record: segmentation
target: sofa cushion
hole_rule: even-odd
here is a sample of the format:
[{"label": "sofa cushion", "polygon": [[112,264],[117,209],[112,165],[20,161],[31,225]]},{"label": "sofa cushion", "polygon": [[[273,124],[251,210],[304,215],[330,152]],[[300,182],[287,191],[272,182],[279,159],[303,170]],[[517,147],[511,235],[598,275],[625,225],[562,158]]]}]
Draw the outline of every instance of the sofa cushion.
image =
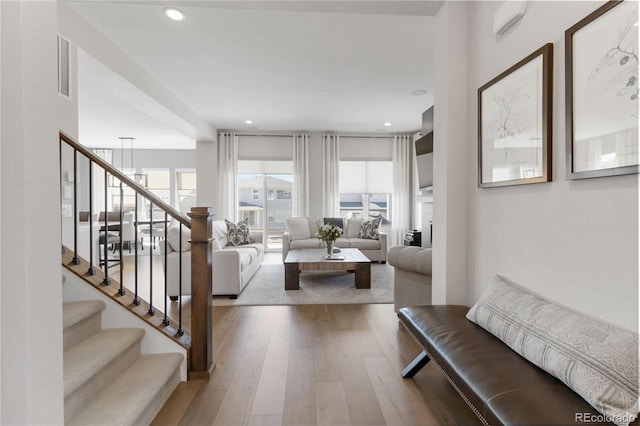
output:
[{"label": "sofa cushion", "polygon": [[360,230],[361,222],[362,224],[362,219],[356,218],[352,218],[347,220],[345,233],[343,235],[347,238],[359,238]]},{"label": "sofa cushion", "polygon": [[638,335],[575,312],[534,295],[503,277],[497,276],[474,306],[467,312],[467,318],[489,331],[526,359],[556,377],[581,396],[601,413],[613,419],[625,419],[634,420],[638,412]]},{"label": "sofa cushion", "polygon": [[[191,232],[189,228],[185,226],[180,226],[180,224],[176,222],[171,224],[167,229],[167,242],[171,247],[175,251],[180,251],[185,252],[190,250],[190,245],[189,241],[191,237]],[[180,245],[180,241],[182,238],[182,245]]]},{"label": "sofa cushion", "polygon": [[380,241],[376,239],[377,240],[370,239],[350,238],[351,243],[350,248],[356,248],[362,250],[373,250],[380,249]]},{"label": "sofa cushion", "polygon": [[244,245],[240,246],[229,246],[224,248],[224,250],[235,251],[241,254],[243,253],[248,255],[249,257],[251,262],[252,262],[257,258],[259,254],[259,250],[254,246],[250,245]]},{"label": "sofa cushion", "polygon": [[256,242],[249,244],[241,246],[243,248],[251,248],[255,250],[258,255],[261,255],[264,251],[264,247],[262,243],[254,243]]},{"label": "sofa cushion", "polygon": [[222,247],[226,247],[228,243],[227,230],[227,226],[224,220],[214,220],[212,223],[212,233],[213,237],[217,240]]},{"label": "sofa cushion", "polygon": [[249,225],[247,221],[243,220],[235,224],[231,221],[224,219],[227,227],[227,234],[229,245],[236,246],[240,245],[253,243],[254,241],[251,235]]},{"label": "sofa cushion", "polygon": [[350,248],[351,246],[351,240],[347,238],[341,238],[343,237],[336,239],[334,245],[335,247],[344,248]]},{"label": "sofa cushion", "polygon": [[303,249],[320,248],[321,246],[321,240],[317,238],[309,238],[307,239],[291,241],[290,245],[290,249]]},{"label": "sofa cushion", "polygon": [[378,230],[382,219],[383,218],[379,217],[373,219],[365,220],[362,222],[359,233],[359,238],[366,239],[371,239],[376,240],[379,238],[379,234]]},{"label": "sofa cushion", "polygon": [[[297,218],[289,218],[285,219],[286,227],[287,231],[290,235],[290,240],[293,241],[307,239],[311,237],[310,227],[309,222],[307,218],[299,217]],[[315,236],[315,229],[314,234]]]},{"label": "sofa cushion", "polygon": [[309,228],[309,232],[310,238],[312,238],[316,237],[316,233],[318,229],[321,224],[321,220],[317,217],[307,217],[308,224]]}]

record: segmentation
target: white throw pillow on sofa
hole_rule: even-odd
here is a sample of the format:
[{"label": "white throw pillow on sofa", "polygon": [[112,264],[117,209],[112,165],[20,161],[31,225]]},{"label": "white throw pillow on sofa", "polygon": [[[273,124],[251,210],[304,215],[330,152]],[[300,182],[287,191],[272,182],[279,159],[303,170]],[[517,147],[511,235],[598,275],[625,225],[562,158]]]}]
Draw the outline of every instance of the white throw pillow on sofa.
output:
[{"label": "white throw pillow on sofa", "polygon": [[221,220],[214,220],[212,223],[212,232],[213,236],[219,243],[224,248],[228,243],[227,232],[227,228],[226,224],[224,220],[220,219]]},{"label": "white throw pillow on sofa", "polygon": [[289,218],[285,219],[287,231],[290,235],[290,240],[292,241],[311,238],[310,231],[309,221],[303,217],[297,218]]},{"label": "white throw pillow on sofa", "polygon": [[309,238],[317,238],[316,232],[321,224],[319,218],[315,217],[307,217],[308,224],[309,230]]},{"label": "white throw pillow on sofa", "polygon": [[[181,227],[179,223],[172,223],[167,229],[167,241],[168,243],[174,251],[181,251],[183,252],[190,251],[190,245],[189,241],[191,237],[191,233],[190,229],[183,225]],[[180,240],[182,237],[182,246],[180,246]]]},{"label": "white throw pillow on sofa", "polygon": [[359,238],[361,225],[363,220],[359,218],[351,218],[346,221],[346,232],[343,234],[345,238]]}]

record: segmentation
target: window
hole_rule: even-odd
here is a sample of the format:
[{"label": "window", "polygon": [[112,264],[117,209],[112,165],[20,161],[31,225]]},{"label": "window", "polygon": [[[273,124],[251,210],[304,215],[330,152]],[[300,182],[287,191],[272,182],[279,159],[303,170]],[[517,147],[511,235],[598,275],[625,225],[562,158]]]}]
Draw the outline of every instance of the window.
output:
[{"label": "window", "polygon": [[177,207],[179,211],[184,213],[190,212],[192,207],[194,207],[196,203],[196,172],[192,170],[182,170],[180,171],[176,171],[177,191]]},{"label": "window", "polygon": [[[163,170],[146,170],[143,172],[147,174],[147,189],[167,204],[170,204],[170,195],[171,191],[170,180],[170,172],[167,168]],[[164,219],[164,213],[161,209],[154,208],[152,215],[154,219]],[[150,204],[149,200],[144,199],[144,210],[147,216],[151,213],[149,211]]]},{"label": "window", "polygon": [[393,175],[392,161],[340,161],[340,212],[343,217],[372,218],[382,217],[381,226],[389,226],[391,222],[391,199]]},{"label": "window", "polygon": [[277,190],[276,193],[276,199],[279,200],[291,200],[292,198],[292,194],[291,190]]},{"label": "window", "polygon": [[246,220],[250,227],[250,228],[254,229],[260,225],[257,220],[258,214],[257,215],[258,212],[254,210],[250,211],[244,210],[239,212],[241,221],[242,220]]},{"label": "window", "polygon": [[274,161],[238,160],[238,210],[240,218],[246,218],[249,222],[252,233],[261,234],[266,245],[264,250],[277,250],[281,248],[282,242],[282,235],[285,229],[285,219],[292,216],[292,188],[293,184],[292,161]]}]

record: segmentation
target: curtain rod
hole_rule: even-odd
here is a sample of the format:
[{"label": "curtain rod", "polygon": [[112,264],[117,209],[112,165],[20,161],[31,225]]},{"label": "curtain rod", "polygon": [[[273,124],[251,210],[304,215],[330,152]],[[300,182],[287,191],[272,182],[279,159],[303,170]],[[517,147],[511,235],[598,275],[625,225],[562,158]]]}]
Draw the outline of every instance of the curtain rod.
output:
[{"label": "curtain rod", "polygon": [[[341,138],[346,138],[377,139],[391,139],[395,136],[411,136],[407,134],[387,135],[384,136],[380,135],[371,136],[355,135],[350,135],[330,134],[333,136],[338,136]],[[236,133],[236,136],[261,137],[293,137],[293,133],[285,135],[281,134],[252,134]],[[326,136],[323,133],[322,136]]]}]

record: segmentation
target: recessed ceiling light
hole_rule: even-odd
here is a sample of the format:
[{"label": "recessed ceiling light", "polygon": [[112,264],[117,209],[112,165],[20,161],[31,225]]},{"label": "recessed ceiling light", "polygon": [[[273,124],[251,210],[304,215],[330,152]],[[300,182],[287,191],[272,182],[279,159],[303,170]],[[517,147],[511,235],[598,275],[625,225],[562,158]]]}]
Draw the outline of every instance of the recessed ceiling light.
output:
[{"label": "recessed ceiling light", "polygon": [[388,127],[391,126],[392,123],[388,122],[387,122],[383,124],[385,125],[384,126]]},{"label": "recessed ceiling light", "polygon": [[254,122],[251,120],[245,120],[245,124],[251,124]]},{"label": "recessed ceiling light", "polygon": [[163,11],[165,11],[166,16],[173,20],[177,21],[181,21],[185,19],[185,17],[184,13],[177,9],[173,8],[167,8]]},{"label": "recessed ceiling light", "polygon": [[415,90],[412,92],[412,96],[422,96],[426,95],[427,91],[423,89],[417,89],[419,90]]}]

